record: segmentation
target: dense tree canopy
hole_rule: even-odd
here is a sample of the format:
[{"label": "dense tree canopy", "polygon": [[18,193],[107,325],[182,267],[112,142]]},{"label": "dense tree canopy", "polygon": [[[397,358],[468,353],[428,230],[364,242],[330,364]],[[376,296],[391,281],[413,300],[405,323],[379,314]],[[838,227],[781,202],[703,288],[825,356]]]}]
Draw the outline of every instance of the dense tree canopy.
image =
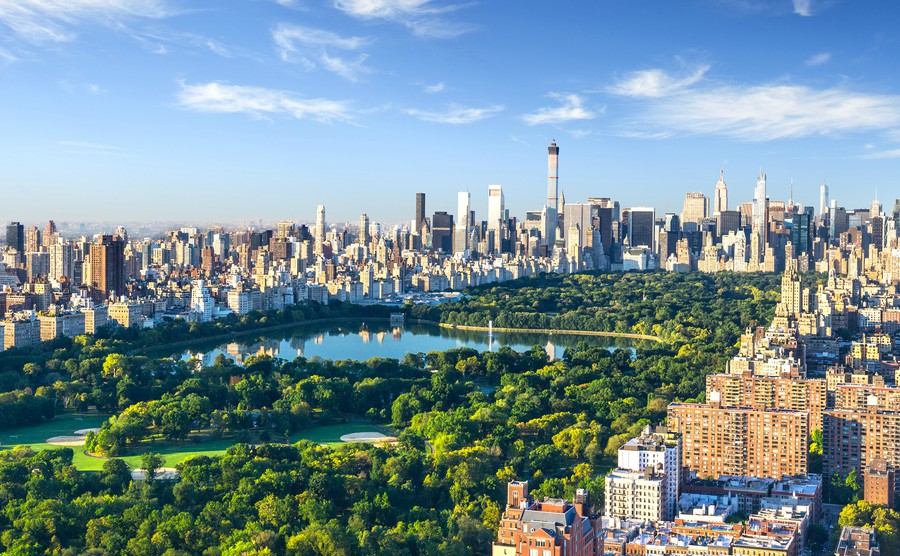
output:
[{"label": "dense tree canopy", "polygon": [[[151,439],[162,442],[200,441],[209,437],[233,436],[236,443],[224,457],[193,457],[179,465],[180,481],[150,480],[134,483],[121,460],[109,459],[99,474],[76,473],[70,449],[35,453],[23,448],[0,453],[0,493],[7,505],[0,518],[0,546],[13,553],[36,554],[49,550],[62,554],[485,554],[499,524],[506,480],[530,479],[535,496],[572,497],[576,488],[586,488],[597,506],[603,501],[603,477],[618,447],[643,427],[663,420],[668,402],[701,397],[706,373],[722,370],[745,326],[769,321],[778,277],[722,274],[714,276],[659,274],[546,276],[473,289],[462,303],[410,311],[420,318],[474,324],[493,319],[496,326],[545,326],[636,331],[661,336],[663,343],[640,342],[636,350],[610,350],[583,342],[553,362],[539,346],[521,353],[505,348],[482,353],[466,348],[363,362],[251,357],[241,367],[222,356],[205,369],[167,359],[155,359],[128,349],[145,340],[80,337],[41,354],[35,375],[19,377],[59,409],[96,407],[116,413],[86,443],[92,451],[109,455],[128,454]],[[364,418],[392,425],[399,435],[397,444],[381,446],[350,444],[334,449],[304,441],[292,446],[271,443],[307,425]],[[56,359],[54,374],[46,372],[50,359]],[[159,468],[160,460],[149,458],[146,465]]]}]

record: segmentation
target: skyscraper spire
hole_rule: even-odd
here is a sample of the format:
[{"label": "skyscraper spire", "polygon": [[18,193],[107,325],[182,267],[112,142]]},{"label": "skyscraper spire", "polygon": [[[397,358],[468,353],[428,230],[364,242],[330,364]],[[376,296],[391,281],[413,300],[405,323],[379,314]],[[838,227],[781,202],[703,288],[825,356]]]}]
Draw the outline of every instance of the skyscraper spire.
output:
[{"label": "skyscraper spire", "polygon": [[713,209],[713,214],[720,214],[728,210],[727,186],[724,181],[724,169],[720,169],[720,177],[715,187]]}]

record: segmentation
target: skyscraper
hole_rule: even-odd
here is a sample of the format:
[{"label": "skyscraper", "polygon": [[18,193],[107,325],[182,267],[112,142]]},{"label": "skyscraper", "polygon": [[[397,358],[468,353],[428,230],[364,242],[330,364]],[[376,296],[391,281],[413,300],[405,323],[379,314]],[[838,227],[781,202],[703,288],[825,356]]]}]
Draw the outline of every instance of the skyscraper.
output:
[{"label": "skyscraper", "polygon": [[426,198],[425,193],[416,193],[415,220],[414,218],[416,232],[421,232],[421,231],[426,219],[426,208],[425,204]]},{"label": "skyscraper", "polygon": [[505,216],[505,198],[500,185],[488,185],[488,213],[487,230],[494,233],[494,243],[491,247],[496,252],[501,251]]},{"label": "skyscraper", "polygon": [[548,181],[547,204],[547,213],[545,222],[544,239],[548,247],[552,248],[556,238],[556,229],[558,225],[559,212],[558,173],[558,161],[559,149],[554,139],[548,149]]},{"label": "skyscraper", "polygon": [[362,213],[360,217],[359,224],[359,242],[363,245],[367,245],[371,240],[370,228],[370,224],[369,219],[366,213]]},{"label": "skyscraper", "polygon": [[323,245],[325,241],[325,205],[318,205],[317,208],[316,227],[315,236],[314,253],[320,256],[323,252]]},{"label": "skyscraper", "polygon": [[766,184],[766,176],[764,172],[760,171],[754,195],[752,210],[752,232],[757,238],[758,252],[751,253],[755,260],[760,262],[767,246],[767,207]]},{"label": "skyscraper", "polygon": [[714,214],[719,214],[728,210],[728,204],[727,187],[724,181],[724,170],[720,170],[720,177],[715,187],[714,200],[714,205],[713,210]]},{"label": "skyscraper", "polygon": [[558,162],[559,148],[556,144],[554,139],[548,149],[548,183],[547,204],[548,208],[558,213]]},{"label": "skyscraper", "polygon": [[829,189],[827,183],[823,182],[823,183],[820,187],[820,198],[819,215],[820,219],[828,212],[829,200]]},{"label": "skyscraper", "polygon": [[690,222],[695,223],[699,227],[704,218],[708,216],[708,199],[704,194],[697,192],[687,192],[685,197],[681,219],[682,224]]},{"label": "skyscraper", "polygon": [[16,249],[17,253],[17,262],[21,263],[24,259],[25,236],[24,227],[20,222],[10,222],[6,228],[6,243],[8,249]]},{"label": "skyscraper", "polygon": [[432,219],[432,245],[434,249],[449,253],[453,251],[453,216],[443,211],[434,212]]},{"label": "skyscraper", "polygon": [[466,191],[462,191],[458,193],[458,204],[454,240],[454,253],[465,253],[468,246],[468,238],[470,214],[470,194]]},{"label": "skyscraper", "polygon": [[125,295],[125,282],[124,277],[125,273],[124,240],[110,235],[97,236],[96,242],[90,245],[90,287],[92,296],[95,301],[101,302],[109,299],[111,295],[118,296]]},{"label": "skyscraper", "polygon": [[627,210],[628,214],[628,219],[627,236],[630,247],[646,247],[653,251],[655,246],[654,238],[655,232],[655,209],[651,207],[635,207]]}]

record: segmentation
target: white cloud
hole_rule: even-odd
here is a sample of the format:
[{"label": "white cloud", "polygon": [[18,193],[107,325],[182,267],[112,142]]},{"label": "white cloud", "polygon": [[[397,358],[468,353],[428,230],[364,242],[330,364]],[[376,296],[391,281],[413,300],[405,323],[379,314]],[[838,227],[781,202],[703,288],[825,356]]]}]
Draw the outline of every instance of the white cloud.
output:
[{"label": "white cloud", "polygon": [[812,16],[812,0],[793,0],[794,13],[803,16]]},{"label": "white cloud", "polygon": [[637,96],[644,104],[637,117],[628,122],[622,135],[635,136],[641,135],[662,137],[676,133],[718,135],[754,142],[779,139],[892,129],[900,125],[900,96],[862,93],[838,87],[820,90],[804,86],[777,83],[752,86],[733,84],[715,84],[678,88],[663,96]]},{"label": "white cloud", "polygon": [[70,147],[88,149],[110,151],[122,151],[124,148],[116,146],[80,141],[58,141],[58,145],[65,147]]},{"label": "white cloud", "polygon": [[597,114],[584,107],[584,101],[582,97],[575,94],[563,95],[555,93],[550,93],[549,97],[558,99],[561,103],[558,107],[544,107],[531,114],[526,114],[522,116],[523,121],[529,125],[556,124],[570,121],[585,120],[593,119]]},{"label": "white cloud", "polygon": [[686,76],[674,76],[660,69],[641,70],[629,73],[625,78],[620,80],[607,90],[611,93],[622,96],[644,98],[656,98],[666,96],[695,84],[701,80],[710,68],[707,64],[697,68]]},{"label": "white cloud", "polygon": [[830,61],[831,57],[831,53],[827,52],[823,52],[814,55],[807,59],[805,63],[807,66],[812,67],[822,65]]},{"label": "white cloud", "polygon": [[471,28],[450,20],[445,17],[447,13],[457,10],[462,6],[456,5],[438,6],[431,0],[335,0],[334,4],[336,8],[358,19],[369,20],[381,19],[404,25],[416,35],[421,37],[442,38],[454,37],[467,32]]},{"label": "white cloud", "polygon": [[860,158],[868,160],[883,159],[889,159],[900,158],[900,148],[895,149],[870,153],[861,156]]},{"label": "white cloud", "polygon": [[6,26],[21,38],[33,43],[66,42],[73,40],[76,36],[73,28],[80,24],[93,23],[112,25],[122,21],[137,18],[149,18],[156,19],[166,17],[171,14],[163,0],[0,0],[0,23]]},{"label": "white cloud", "polygon": [[67,154],[77,155],[100,156],[107,156],[123,158],[136,158],[133,154],[128,153],[124,148],[116,146],[83,141],[76,141],[66,140],[64,141],[58,141],[57,145],[61,147],[61,151]]},{"label": "white cloud", "polygon": [[445,82],[439,82],[439,83],[428,85],[423,85],[423,89],[426,93],[433,94],[439,93],[445,90]]},{"label": "white cloud", "polygon": [[352,122],[354,113],[349,102],[319,98],[309,99],[300,98],[289,92],[259,87],[230,85],[222,82],[210,82],[205,84],[189,85],[182,83],[177,96],[181,107],[192,110],[215,113],[245,113],[257,118],[264,118],[270,116],[285,116],[301,120],[309,119],[325,123],[337,122]]},{"label": "white cloud", "polygon": [[367,55],[361,53],[355,60],[347,60],[342,57],[328,52],[341,51],[356,51],[368,43],[367,39],[360,37],[344,37],[328,31],[295,25],[281,24],[272,31],[272,36],[282,60],[301,64],[310,70],[319,67],[337,74],[351,81],[357,81],[362,74],[371,73],[371,69],[364,65]]},{"label": "white cloud", "polygon": [[466,107],[455,103],[451,103],[446,111],[441,112],[427,111],[412,109],[404,111],[408,114],[430,123],[453,124],[469,124],[489,118],[502,111],[504,107],[500,105],[493,105],[479,108],[471,107]]}]

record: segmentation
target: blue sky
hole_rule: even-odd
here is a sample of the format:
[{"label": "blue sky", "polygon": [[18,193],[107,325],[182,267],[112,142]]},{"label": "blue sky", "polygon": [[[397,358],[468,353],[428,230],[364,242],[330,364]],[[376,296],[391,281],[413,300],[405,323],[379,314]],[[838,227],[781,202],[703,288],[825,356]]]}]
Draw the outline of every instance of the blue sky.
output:
[{"label": "blue sky", "polygon": [[796,201],[817,206],[819,185],[827,179],[834,199],[848,208],[869,206],[876,192],[888,207],[900,193],[900,55],[895,33],[900,9],[894,3],[811,0],[633,0],[584,2],[396,0],[0,0],[0,219],[82,221],[187,220],[213,222],[315,218],[315,205],[326,204],[329,220],[354,220],[364,211],[380,222],[412,219],[415,191],[427,192],[427,209],[454,211],[456,191],[469,189],[479,215],[485,214],[488,184],[501,183],[512,215],[543,206],[546,187],[546,146],[554,136],[560,147],[560,186],[570,203],[596,196],[616,197],[624,206],[653,205],[659,212],[680,210],[685,191],[711,193],[723,167],[732,204],[750,200],[759,168],[767,172],[770,198],[787,199],[792,178]]}]

